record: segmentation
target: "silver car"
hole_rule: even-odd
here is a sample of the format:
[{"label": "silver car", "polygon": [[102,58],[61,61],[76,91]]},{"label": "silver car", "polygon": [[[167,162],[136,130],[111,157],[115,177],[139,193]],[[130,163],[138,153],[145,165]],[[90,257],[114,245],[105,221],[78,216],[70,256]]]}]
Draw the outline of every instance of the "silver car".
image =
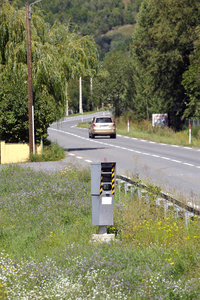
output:
[{"label": "silver car", "polygon": [[93,122],[89,122],[90,126],[89,127],[89,138],[95,138],[95,136],[109,136],[112,138],[116,138],[116,127],[115,123],[112,119],[111,117],[106,117],[102,116],[104,117],[94,117],[92,121]]}]

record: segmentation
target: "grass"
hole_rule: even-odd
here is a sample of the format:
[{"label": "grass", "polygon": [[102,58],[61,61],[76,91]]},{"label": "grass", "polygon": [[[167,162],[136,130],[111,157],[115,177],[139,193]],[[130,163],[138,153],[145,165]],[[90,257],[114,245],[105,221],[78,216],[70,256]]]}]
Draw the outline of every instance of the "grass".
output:
[{"label": "grass", "polygon": [[147,203],[145,198],[138,198],[137,193],[124,195],[123,190],[116,189],[114,215],[114,225],[108,228],[109,232],[116,232],[116,241],[109,243],[94,243],[90,242],[93,233],[97,233],[97,226],[91,226],[90,169],[76,169],[69,165],[61,172],[50,174],[39,172],[34,172],[31,168],[24,169],[18,166],[8,166],[0,171],[0,299],[141,299],[200,299],[200,229],[199,220],[195,219],[186,226],[184,218],[176,218],[172,209],[168,211],[166,216],[163,212],[163,207],[156,207],[153,199]]},{"label": "grass", "polygon": [[128,36],[132,36],[135,25],[133,24],[134,25],[126,24],[128,25],[118,26],[116,27],[111,30],[110,30],[107,32],[106,32],[105,36],[111,36],[115,34],[122,34]]},{"label": "grass", "polygon": [[[162,143],[178,145],[196,147],[200,147],[200,127],[192,128],[191,140],[191,144],[189,144],[189,129],[186,129],[179,132],[174,132],[171,128],[167,127],[162,127],[158,126],[153,128],[151,122],[146,120],[141,122],[131,121],[129,123],[129,132],[128,127],[127,121],[122,118],[120,118],[115,120],[117,130],[117,134],[125,135],[131,137],[153,141],[158,143]],[[78,123],[78,127],[88,128],[88,122]]]},{"label": "grass", "polygon": [[[133,137],[149,140],[160,143],[172,144],[177,145],[188,146],[189,144],[189,129],[181,130],[183,131],[177,132],[173,131],[171,128],[167,127],[157,126],[159,127],[152,127],[152,126],[151,122],[145,120],[141,122],[136,122],[130,121],[129,124],[129,133],[128,130],[128,126],[126,121],[122,119],[117,119],[119,120],[116,120],[117,129],[117,133],[119,134],[126,135]],[[200,127],[195,127],[197,128],[192,128],[192,137],[190,146],[196,147],[200,147]]]},{"label": "grass", "polygon": [[32,162],[36,162],[53,161],[57,161],[62,159],[65,157],[65,153],[63,148],[61,148],[58,144],[54,143],[50,143],[47,145],[45,145],[42,151],[42,153],[41,155],[37,154],[31,154],[30,159],[28,159]]}]

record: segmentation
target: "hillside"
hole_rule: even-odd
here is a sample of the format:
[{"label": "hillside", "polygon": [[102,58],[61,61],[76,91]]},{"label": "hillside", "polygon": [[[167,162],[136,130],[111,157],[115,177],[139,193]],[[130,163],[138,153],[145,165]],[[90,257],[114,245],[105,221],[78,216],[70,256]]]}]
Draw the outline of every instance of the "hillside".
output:
[{"label": "hillside", "polygon": [[122,26],[118,26],[114,28],[113,28],[104,34],[107,36],[111,36],[115,34],[121,34],[129,36],[132,35],[134,26],[136,25],[134,24],[127,24]]},{"label": "hillside", "polygon": [[[47,1],[42,1],[36,5],[32,6],[32,10],[35,10],[39,8],[43,10],[45,20],[52,24],[57,20],[63,23],[70,23],[71,29],[76,31],[83,35],[89,34],[97,36],[97,35],[104,34],[117,26],[122,26],[128,24],[134,24],[136,21],[136,16],[140,6],[143,0],[100,0],[102,1],[94,0],[73,0],[75,1],[69,0],[62,1],[58,0],[51,0]],[[19,0],[15,1],[12,1],[14,5],[20,8],[26,5],[27,0]],[[29,1],[30,4],[34,1]]]},{"label": "hillside", "polygon": [[100,59],[103,59],[105,53],[117,50],[126,51],[127,51],[132,41],[132,36],[135,24],[126,24],[122,26],[117,26],[108,31],[104,34],[95,37],[95,39],[101,50],[100,53]]},{"label": "hillside", "polygon": [[[70,30],[76,32],[81,35],[90,35],[94,36],[96,41],[100,48],[100,58],[103,59],[105,53],[115,50],[119,50],[126,51],[131,41],[132,32],[132,28],[136,21],[136,17],[140,6],[143,0],[73,0],[67,0],[63,1],[59,0],[42,1],[31,7],[32,12],[41,9],[43,13],[46,22],[50,23],[52,25],[57,19],[62,23],[66,23],[70,26]],[[26,5],[27,0],[16,0],[11,2],[20,9]],[[29,1],[29,3],[33,3],[33,1]],[[0,3],[4,1],[0,1]]]}]

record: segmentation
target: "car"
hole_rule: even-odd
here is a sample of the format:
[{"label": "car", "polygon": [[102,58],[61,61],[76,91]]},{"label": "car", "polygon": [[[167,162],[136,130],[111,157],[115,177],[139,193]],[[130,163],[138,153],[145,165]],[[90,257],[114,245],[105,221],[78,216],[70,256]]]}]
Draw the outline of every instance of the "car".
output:
[{"label": "car", "polygon": [[90,124],[89,128],[89,138],[95,138],[95,136],[110,136],[110,138],[116,138],[116,127],[115,123],[111,117],[107,116],[103,116],[101,117],[95,117],[91,120],[93,121],[88,123]]}]

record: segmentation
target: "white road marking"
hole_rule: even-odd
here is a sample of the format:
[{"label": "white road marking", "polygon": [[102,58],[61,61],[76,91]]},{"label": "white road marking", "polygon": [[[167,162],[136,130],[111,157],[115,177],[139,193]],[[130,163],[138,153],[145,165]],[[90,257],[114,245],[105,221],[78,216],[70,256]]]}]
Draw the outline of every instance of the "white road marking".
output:
[{"label": "white road marking", "polygon": [[184,163],[182,161],[171,159],[171,161],[178,163]]},{"label": "white road marking", "polygon": [[92,163],[92,161],[90,160],[85,160],[85,162]]},{"label": "white road marking", "polygon": [[172,160],[170,158],[166,157],[160,157],[163,159],[168,160]]},{"label": "white road marking", "polygon": [[[157,155],[139,151],[137,151],[133,149],[123,147],[116,145],[110,144],[96,140],[83,137],[73,133],[65,132],[65,131],[53,128],[48,128],[51,130],[63,133],[69,135],[86,140],[87,141],[93,142],[99,144],[105,145],[106,146],[113,147],[124,150],[133,152],[139,154],[145,155],[157,158],[162,158],[160,159],[168,160],[173,162],[182,164],[188,166],[195,167],[199,169],[200,169],[200,166],[196,166],[193,164],[188,163],[166,157],[164,157]],[[83,159],[83,157],[77,156],[75,154],[71,153],[68,154],[71,156],[76,156],[76,158],[81,159]],[[179,147],[181,146],[175,145],[161,144],[157,143],[160,145],[165,145],[175,147]],[[147,142],[151,144],[157,144],[156,142],[148,141]],[[190,150],[194,148],[189,147],[182,147],[185,149],[189,149]],[[87,160],[84,161],[91,163],[93,161]],[[131,139],[135,140],[139,140],[136,138],[131,138]],[[146,141],[147,140],[140,140],[142,141]],[[120,136],[122,135],[116,135],[118,136],[122,137]],[[196,150],[199,151],[200,151],[200,149]],[[128,137],[126,137],[126,138],[130,138]],[[122,136],[123,137],[124,137],[126,136]]]},{"label": "white road marking", "polygon": [[185,163],[185,162],[182,164],[189,166],[194,167],[194,165],[189,163]]}]

